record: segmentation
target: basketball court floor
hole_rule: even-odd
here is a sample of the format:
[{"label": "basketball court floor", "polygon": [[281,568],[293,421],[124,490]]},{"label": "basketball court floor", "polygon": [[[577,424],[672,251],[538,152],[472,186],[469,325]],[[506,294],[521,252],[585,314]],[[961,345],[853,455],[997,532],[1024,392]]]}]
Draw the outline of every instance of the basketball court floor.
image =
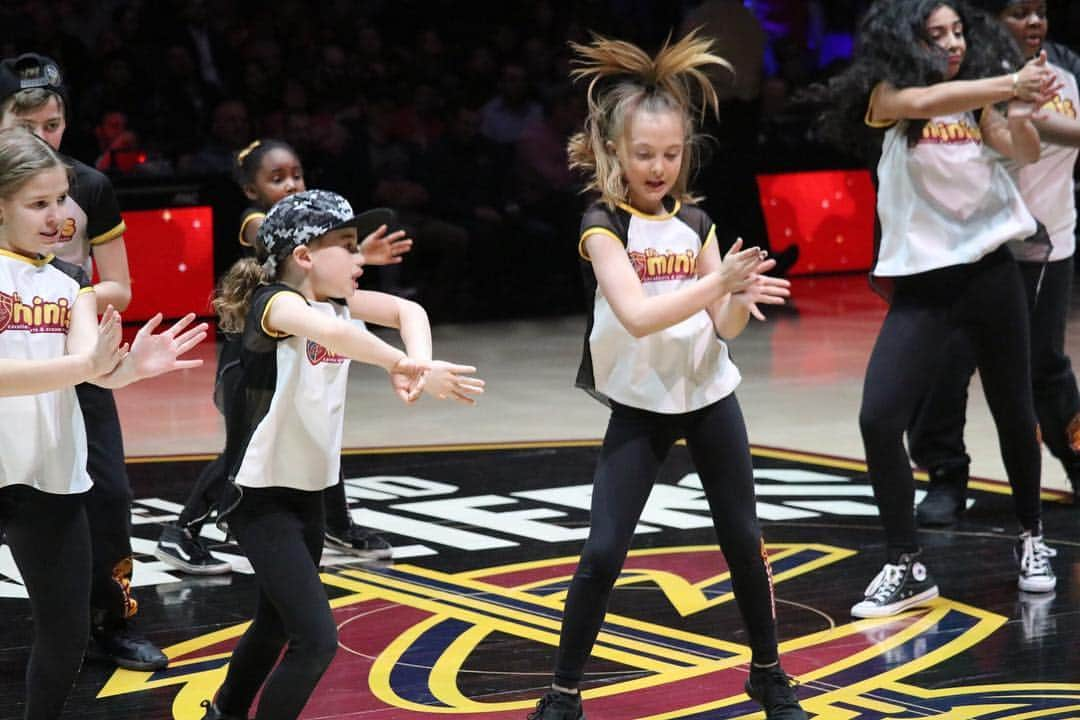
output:
[{"label": "basketball court floor", "polygon": [[[476,408],[425,399],[410,408],[397,402],[380,370],[353,365],[345,433],[347,491],[355,520],[384,534],[396,546],[393,562],[364,563],[327,550],[323,578],[339,624],[340,648],[302,718],[376,720],[524,718],[549,680],[566,588],[588,526],[589,485],[606,419],[606,409],[572,386],[582,342],[583,317],[436,326],[436,356],[477,365],[489,388]],[[1016,530],[992,423],[980,390],[974,388],[966,437],[973,462],[972,502],[957,526],[920,534],[943,596],[930,607],[879,620],[856,620],[847,612],[883,562],[883,541],[862,459],[857,420],[863,370],[885,307],[858,275],[795,279],[793,308],[768,312],[768,324],[753,323],[731,348],[744,379],[738,393],[754,447],[758,507],[774,574],[783,661],[811,715],[831,719],[1080,719],[1080,511],[1066,502],[1068,484],[1057,462],[1044,453],[1045,526],[1059,580],[1054,594],[1030,595],[1017,591],[1012,548]],[[205,367],[132,386],[118,392],[134,496],[137,626],[171,657],[168,669],[156,673],[119,670],[90,655],[68,704],[66,718],[196,720],[223,677],[233,644],[250,616],[256,589],[238,547],[208,528],[215,553],[235,565],[231,575],[197,578],[174,572],[151,556],[162,523],[173,520],[199,469],[224,443],[220,419],[212,404],[213,346],[204,346]],[[742,691],[749,655],[722,556],[714,545],[705,500],[684,447],[672,451],[644,513],[586,676],[585,709],[590,720],[761,718]],[[0,720],[22,718],[18,700],[31,635],[29,609],[9,553],[0,548]],[[1080,358],[1080,315],[1074,310],[1068,348]]]}]

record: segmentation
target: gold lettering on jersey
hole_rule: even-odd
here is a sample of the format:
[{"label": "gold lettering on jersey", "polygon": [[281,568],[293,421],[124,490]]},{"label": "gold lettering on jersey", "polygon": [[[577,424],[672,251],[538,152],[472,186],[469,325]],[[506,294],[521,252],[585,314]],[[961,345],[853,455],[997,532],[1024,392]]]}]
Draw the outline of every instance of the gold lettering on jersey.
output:
[{"label": "gold lettering on jersey", "polygon": [[68,298],[61,298],[52,302],[36,295],[28,306],[24,303],[18,293],[10,294],[0,292],[0,332],[9,331],[24,331],[32,333],[66,333],[70,325],[71,310]]},{"label": "gold lettering on jersey", "polygon": [[954,122],[928,121],[922,130],[921,143],[949,144],[980,144],[982,140],[981,130],[977,125],[973,125],[966,121]]},{"label": "gold lettering on jersey", "polygon": [[59,242],[64,243],[70,242],[75,237],[77,229],[76,219],[68,217],[64,220],[59,229]]},{"label": "gold lettering on jersey", "polygon": [[630,261],[642,283],[656,281],[688,278],[696,275],[696,262],[697,256],[694,250],[688,250],[676,253],[670,251],[661,253],[650,247],[643,252],[633,251],[629,252]]},{"label": "gold lettering on jersey", "polygon": [[1042,110],[1055,112],[1071,119],[1076,119],[1078,115],[1077,108],[1071,99],[1057,94],[1053,99],[1049,101],[1041,108]]}]

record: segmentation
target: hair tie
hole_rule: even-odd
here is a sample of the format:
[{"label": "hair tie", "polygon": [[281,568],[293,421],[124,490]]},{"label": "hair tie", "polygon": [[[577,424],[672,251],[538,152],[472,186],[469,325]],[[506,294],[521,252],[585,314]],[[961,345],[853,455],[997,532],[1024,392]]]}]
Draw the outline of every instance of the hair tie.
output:
[{"label": "hair tie", "polygon": [[262,264],[263,271],[271,278],[276,277],[276,270],[278,262],[276,256],[270,255]]},{"label": "hair tie", "polygon": [[242,165],[245,158],[255,149],[261,144],[261,140],[256,139],[237,153],[236,161],[238,166]]}]

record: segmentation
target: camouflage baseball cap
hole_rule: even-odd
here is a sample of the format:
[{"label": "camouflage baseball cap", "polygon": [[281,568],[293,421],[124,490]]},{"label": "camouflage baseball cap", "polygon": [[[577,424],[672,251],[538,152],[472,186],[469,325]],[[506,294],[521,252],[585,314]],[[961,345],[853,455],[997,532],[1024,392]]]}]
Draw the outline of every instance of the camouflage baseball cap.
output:
[{"label": "camouflage baseball cap", "polygon": [[267,256],[266,266],[268,271],[274,272],[279,262],[289,255],[296,247],[308,244],[329,232],[345,228],[356,228],[360,239],[378,229],[381,225],[393,223],[395,215],[391,209],[378,208],[356,215],[346,199],[335,193],[323,190],[306,190],[286,197],[274,204],[268,212],[256,235],[256,244],[264,250]]}]

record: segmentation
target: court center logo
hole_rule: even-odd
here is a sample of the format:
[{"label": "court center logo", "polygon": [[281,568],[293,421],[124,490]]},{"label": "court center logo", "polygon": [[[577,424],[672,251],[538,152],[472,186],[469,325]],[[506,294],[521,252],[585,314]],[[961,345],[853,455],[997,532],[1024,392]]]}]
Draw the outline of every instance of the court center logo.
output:
[{"label": "court center logo", "polygon": [[[408,565],[360,567],[322,575],[325,584],[347,593],[331,601],[339,626],[339,653],[305,709],[304,717],[372,716],[408,720],[443,717],[459,720],[520,720],[532,707],[548,681],[566,593],[577,556],[451,573]],[[799,695],[808,711],[819,717],[867,720],[932,717],[998,720],[1034,717],[1063,720],[1080,714],[1080,684],[1020,684],[928,690],[903,682],[908,676],[942,662],[982,641],[1006,621],[1002,616],[942,598],[931,606],[895,617],[860,620],[785,641],[781,646],[786,671],[800,679]],[[614,611],[608,614],[593,651],[590,671],[601,666],[608,683],[584,692],[590,717],[661,720],[700,720],[760,715],[760,708],[742,692],[750,658],[748,647],[714,635],[697,633]],[[212,696],[224,678],[232,649],[246,622],[166,648],[170,667],[160,672],[115,671],[99,694],[100,699],[150,690],[175,692],[171,716],[176,720],[198,720],[204,714],[199,702]],[[632,551],[617,586],[658,590],[682,619],[734,601],[723,555],[713,546],[691,546]],[[829,566],[855,554],[852,550],[817,544],[768,544],[768,551],[780,599],[784,581]],[[735,628],[709,628],[722,634]]]}]

